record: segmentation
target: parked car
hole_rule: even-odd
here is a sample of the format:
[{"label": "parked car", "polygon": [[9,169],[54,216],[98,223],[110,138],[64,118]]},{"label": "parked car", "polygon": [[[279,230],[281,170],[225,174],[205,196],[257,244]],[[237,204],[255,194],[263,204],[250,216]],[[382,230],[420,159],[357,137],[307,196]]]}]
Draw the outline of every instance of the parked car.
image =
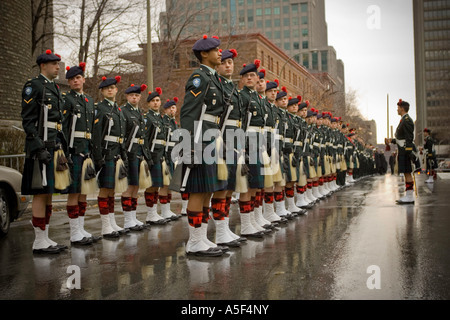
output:
[{"label": "parked car", "polygon": [[21,195],[21,190],[22,174],[17,170],[4,166],[0,166],[0,237],[5,236],[8,232],[10,227],[10,223],[19,218],[24,213],[32,197],[26,196]]}]

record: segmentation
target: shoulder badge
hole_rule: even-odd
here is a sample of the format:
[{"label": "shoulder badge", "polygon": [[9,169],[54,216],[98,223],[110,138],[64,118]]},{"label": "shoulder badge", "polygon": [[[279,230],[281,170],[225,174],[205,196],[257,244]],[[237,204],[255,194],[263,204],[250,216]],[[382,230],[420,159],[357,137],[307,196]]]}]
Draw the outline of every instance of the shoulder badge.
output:
[{"label": "shoulder badge", "polygon": [[24,90],[24,91],[26,95],[30,95],[31,94],[33,89],[32,88],[31,86],[27,86]]},{"label": "shoulder badge", "polygon": [[193,81],[193,85],[197,88],[201,85],[201,79],[199,78],[195,78]]}]

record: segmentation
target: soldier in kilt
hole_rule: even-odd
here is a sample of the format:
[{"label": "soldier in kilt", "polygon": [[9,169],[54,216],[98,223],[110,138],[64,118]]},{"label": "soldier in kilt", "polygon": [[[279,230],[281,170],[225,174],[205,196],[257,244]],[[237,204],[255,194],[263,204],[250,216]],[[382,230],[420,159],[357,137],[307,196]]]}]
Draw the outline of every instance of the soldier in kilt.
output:
[{"label": "soldier in kilt", "polygon": [[[193,71],[186,84],[184,101],[180,113],[180,124],[182,129],[190,135],[190,146],[185,140],[184,143],[182,167],[180,167],[182,181],[178,181],[172,185],[171,190],[176,191],[189,192],[189,198],[187,212],[189,227],[189,239],[186,245],[186,253],[201,256],[221,256],[228,247],[218,246],[207,238],[207,226],[209,218],[210,200],[213,193],[217,191],[226,189],[226,167],[224,163],[221,168],[225,170],[225,175],[219,178],[220,165],[216,160],[219,154],[217,148],[222,139],[220,135],[219,124],[220,117],[224,110],[224,90],[223,85],[215,68],[221,64],[220,40],[216,37],[209,37],[205,35],[195,43],[192,49],[200,64],[199,68]],[[207,147],[210,151],[213,146],[214,153],[205,158],[203,152]],[[206,138],[205,132],[211,133],[210,138]]]},{"label": "soldier in kilt", "polygon": [[122,193],[126,190],[128,185],[127,174],[127,153],[125,147],[124,141],[126,130],[126,121],[122,111],[115,101],[118,90],[117,84],[121,81],[120,75],[113,78],[109,78],[103,77],[99,87],[104,98],[102,101],[97,104],[95,112],[94,131],[93,155],[95,167],[98,174],[98,182],[99,186],[98,203],[102,226],[102,234],[104,238],[116,238],[129,231],[118,226],[115,219],[114,207],[115,193]]},{"label": "soldier in kilt", "polygon": [[298,180],[300,159],[298,141],[301,133],[301,129],[299,119],[296,114],[298,111],[298,107],[302,99],[301,95],[296,97],[289,97],[287,108],[287,118],[289,127],[286,131],[285,138],[285,150],[287,151],[285,154],[285,160],[289,169],[288,174],[289,179],[286,182],[285,192],[286,196],[287,210],[291,212],[294,215],[303,214],[307,211],[296,206],[295,197],[295,188]]},{"label": "soldier in kilt", "polygon": [[[287,210],[285,202],[286,200],[285,189],[287,182],[290,182],[290,178],[289,155],[292,150],[292,141],[290,144],[290,150],[286,144],[285,136],[288,129],[291,130],[290,122],[289,122],[286,109],[288,105],[289,99],[286,87],[283,86],[277,94],[275,104],[277,108],[279,123],[278,127],[279,141],[279,158],[280,168],[282,176],[281,181],[274,179],[274,187],[275,213],[285,219],[291,219],[292,215],[290,211]],[[286,153],[288,154],[288,158],[286,160]],[[292,138],[292,132],[291,134],[291,140]]]},{"label": "soldier in kilt", "polygon": [[[174,160],[171,155],[175,144],[172,140],[173,133],[178,129],[178,125],[175,120],[175,116],[177,109],[176,103],[180,100],[176,97],[172,99],[167,99],[166,103],[163,106],[163,113],[162,118],[165,129],[164,130],[166,136],[165,139],[166,143],[164,147],[164,156],[166,161],[166,165],[169,171],[170,179],[165,179],[170,182],[172,176],[174,172],[175,165]],[[178,219],[182,216],[176,214],[170,210],[170,205],[172,197],[172,193],[168,186],[171,184],[165,184],[163,188],[160,188],[159,193],[158,199],[160,204],[161,212],[161,216],[169,221]]]},{"label": "soldier in kilt", "polygon": [[[216,68],[224,89],[224,98],[227,103],[226,106],[230,111],[227,119],[222,121],[224,145],[226,146],[226,154],[228,174],[227,187],[223,190],[214,192],[211,199],[211,207],[213,220],[216,228],[215,239],[215,243],[219,245],[224,245],[232,247],[239,247],[241,241],[245,241],[246,239],[238,236],[229,229],[229,214],[232,194],[236,188],[237,163],[239,155],[236,151],[242,150],[243,144],[235,134],[241,129],[242,117],[242,104],[238,89],[231,79],[234,71],[234,60],[238,54],[235,49],[222,50],[221,64]],[[227,109],[223,111],[227,114]],[[226,117],[226,114],[222,116]]]},{"label": "soldier in kilt", "polygon": [[306,195],[307,187],[307,179],[309,175],[309,166],[307,165],[308,161],[306,149],[308,145],[307,139],[310,138],[310,135],[307,128],[306,118],[309,104],[309,100],[304,102],[300,101],[296,115],[297,115],[298,119],[298,125],[300,132],[297,141],[294,142],[294,148],[295,156],[299,164],[297,168],[298,182],[297,180],[296,189],[297,198],[296,201],[296,206],[303,209],[310,208],[310,201],[307,201]]},{"label": "soldier in kilt", "polygon": [[265,120],[265,109],[264,102],[255,90],[259,78],[258,69],[260,64],[260,60],[255,60],[254,63],[244,65],[240,73],[244,86],[240,92],[241,97],[243,104],[244,119],[243,124],[246,135],[246,163],[248,166],[248,188],[247,192],[240,193],[239,203],[241,222],[241,235],[248,237],[263,237],[266,230],[256,223],[254,211],[255,207],[257,192],[260,195],[265,185],[264,183],[263,166],[261,156],[261,147],[264,142],[261,133],[264,128]]},{"label": "soldier in kilt", "polygon": [[[415,202],[414,195],[413,167],[412,162],[417,161],[414,152],[415,146],[413,141],[414,139],[414,123],[408,113],[410,107],[409,103],[400,99],[397,105],[397,112],[401,119],[399,124],[396,130],[394,139],[386,139],[386,144],[394,143],[397,144],[398,150],[398,172],[404,174],[405,180],[405,189],[406,193],[405,196],[397,200],[397,203],[402,204],[412,204]],[[420,169],[420,166],[416,165],[416,169]]]},{"label": "soldier in kilt", "polygon": [[434,149],[434,144],[435,142],[431,135],[431,130],[425,127],[424,132],[424,144],[423,148],[420,149],[421,152],[425,151],[425,156],[426,170],[428,177],[428,179],[424,182],[429,183],[433,183],[436,178],[436,173],[435,169],[439,166],[437,164],[436,153]]},{"label": "soldier in kilt", "polygon": [[272,186],[265,186],[263,197],[263,217],[268,221],[274,224],[278,224],[282,221],[281,217],[276,214],[274,210],[274,171],[279,170],[279,140],[275,140],[278,135],[279,137],[278,130],[279,120],[277,107],[275,105],[275,101],[277,96],[279,83],[278,78],[273,81],[267,81],[265,88],[265,104],[267,115],[265,126],[265,131],[267,143],[266,146],[268,154],[271,160],[270,163],[270,167],[272,171]]},{"label": "soldier in kilt", "polygon": [[[83,92],[85,81],[84,73],[86,64],[82,62],[77,66],[67,67],[66,77],[71,90],[63,94],[65,101],[63,115],[64,119],[63,124],[64,131],[69,143],[69,156],[73,164],[70,168],[72,180],[68,189],[67,208],[69,219],[71,244],[86,245],[90,244],[94,241],[97,241],[102,238],[93,235],[84,230],[84,218],[87,205],[87,192],[95,193],[97,184],[95,172],[91,158],[92,148],[92,138],[94,119],[94,99]],[[90,184],[94,188],[82,188],[83,183]]]},{"label": "soldier in kilt", "polygon": [[52,53],[50,49],[45,52],[38,56],[36,62],[40,70],[40,75],[25,82],[22,93],[22,124],[26,135],[25,152],[26,154],[21,189],[22,195],[33,195],[32,206],[32,223],[35,233],[35,239],[32,246],[33,253],[58,253],[68,247],[59,245],[48,237],[49,224],[52,211],[52,194],[63,190],[56,190],[55,181],[54,154],[67,144],[62,129],[62,110],[64,102],[58,86],[54,83],[54,79],[58,77],[60,56]]},{"label": "soldier in kilt", "polygon": [[[122,193],[121,199],[121,203],[124,215],[124,229],[129,229],[133,231],[140,231],[144,229],[144,224],[137,219],[137,212],[138,192],[140,188],[145,182],[150,176],[149,168],[147,163],[150,157],[148,148],[148,144],[145,138],[145,125],[144,118],[139,108],[139,104],[142,96],[142,92],[147,89],[147,85],[143,84],[139,86],[132,84],[125,91],[127,103],[121,107],[126,122],[125,145],[128,161],[128,187],[126,191]],[[148,185],[143,186],[148,188]]]},{"label": "soldier in kilt", "polygon": [[306,124],[307,137],[305,140],[306,146],[304,146],[304,164],[306,168],[307,178],[307,182],[305,194],[305,199],[308,203],[310,207],[313,206],[317,199],[313,194],[313,183],[316,176],[316,172],[314,167],[313,152],[313,145],[315,136],[315,132],[313,128],[316,115],[315,108],[310,108],[312,109],[306,111],[306,118],[305,116]]},{"label": "soldier in kilt", "polygon": [[[272,132],[275,125],[274,118],[274,106],[268,99],[266,96],[267,86],[270,85],[270,81],[265,80],[266,71],[262,69],[258,71],[259,79],[255,88],[262,100],[263,105],[262,107],[264,119],[264,126],[261,130],[262,147],[261,152],[263,169],[264,187],[260,192],[256,192],[254,212],[255,219],[260,228],[263,228],[271,230],[278,224],[281,219],[274,213],[273,209],[267,213],[272,213],[272,220],[275,224],[272,224],[271,220],[265,218],[263,211],[265,194],[266,190],[270,194],[269,197],[273,198],[273,170],[271,161],[272,137]],[[276,90],[271,89],[275,92],[271,97],[273,102],[276,97]],[[272,209],[273,207],[273,199],[272,201]],[[277,87],[278,85],[274,82]]]},{"label": "soldier in kilt", "polygon": [[[147,99],[147,103],[144,109],[145,135],[149,148],[151,163],[150,170],[152,182],[152,186],[146,189],[144,193],[147,209],[146,223],[152,225],[162,225],[167,223],[170,221],[157,213],[157,206],[159,195],[159,190],[169,183],[167,179],[170,174],[165,157],[166,133],[163,119],[160,113],[162,88],[158,87],[153,91],[149,92]],[[166,183],[164,182],[166,176]]]}]

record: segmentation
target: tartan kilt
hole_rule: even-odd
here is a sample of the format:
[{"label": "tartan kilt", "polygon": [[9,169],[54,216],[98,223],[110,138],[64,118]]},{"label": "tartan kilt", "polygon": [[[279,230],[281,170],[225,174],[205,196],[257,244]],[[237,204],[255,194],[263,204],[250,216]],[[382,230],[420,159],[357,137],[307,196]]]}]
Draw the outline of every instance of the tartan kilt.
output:
[{"label": "tartan kilt", "polygon": [[98,182],[99,188],[115,189],[115,173],[116,163],[115,159],[110,159],[112,160],[107,160],[106,159],[105,164],[102,168],[98,177]]},{"label": "tartan kilt", "polygon": [[[49,152],[50,152],[52,161],[47,165],[46,174],[47,181],[47,185],[41,189],[32,189],[32,180],[34,169],[34,159],[30,158],[25,159],[24,167],[22,176],[21,193],[23,195],[29,195],[50,194],[63,192],[65,190],[59,190],[55,189],[54,160],[54,150],[50,149]],[[39,162],[39,168],[42,173],[43,165]]]},{"label": "tartan kilt", "polygon": [[132,159],[128,159],[128,184],[132,186],[139,186],[139,178],[140,168],[141,158],[136,156]]},{"label": "tartan kilt", "polygon": [[163,182],[162,162],[161,159],[160,161],[154,162],[150,170],[152,181],[152,187],[164,187]]},{"label": "tartan kilt", "polygon": [[399,148],[399,152],[397,157],[398,167],[398,173],[411,173],[412,171],[412,165],[411,161],[409,157],[405,152],[401,152],[401,148]]},{"label": "tartan kilt", "polygon": [[[187,182],[186,187],[184,192],[191,193],[211,193],[227,189],[227,181],[222,181],[218,180],[217,168],[217,164],[202,164],[198,165],[191,169]],[[185,173],[187,166],[183,165],[183,178]]]},{"label": "tartan kilt", "polygon": [[71,156],[73,164],[73,165],[70,169],[72,182],[67,191],[67,193],[72,194],[80,193],[81,192],[81,188],[82,176],[81,178],[82,173],[82,169],[85,158],[84,156],[78,155],[73,155]]},{"label": "tartan kilt", "polygon": [[258,156],[255,164],[248,164],[249,172],[247,179],[248,177],[248,187],[252,189],[263,189],[264,187],[264,176],[262,173],[263,169],[263,165],[260,158]]}]

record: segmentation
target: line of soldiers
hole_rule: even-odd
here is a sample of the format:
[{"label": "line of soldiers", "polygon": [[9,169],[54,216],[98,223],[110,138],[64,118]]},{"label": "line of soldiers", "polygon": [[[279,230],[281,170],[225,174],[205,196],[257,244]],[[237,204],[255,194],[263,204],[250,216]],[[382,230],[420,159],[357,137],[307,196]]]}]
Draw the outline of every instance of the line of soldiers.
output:
[{"label": "line of soldiers", "polygon": [[[299,214],[307,214],[307,209],[319,200],[362,177],[374,173],[374,162],[372,150],[367,148],[362,139],[356,139],[356,132],[349,132],[348,126],[329,112],[322,112],[310,107],[308,101],[303,102],[300,96],[290,97],[284,87],[280,88],[279,81],[265,81],[265,70],[259,70],[260,60],[244,65],[240,72],[240,84],[238,88],[233,82],[234,62],[238,52],[234,49],[221,50],[219,38],[204,36],[194,44],[193,51],[201,66],[192,73],[186,84],[184,102],[181,108],[180,119],[181,128],[189,132],[191,149],[183,149],[183,159],[176,167],[169,189],[189,193],[187,212],[189,227],[189,239],[186,245],[186,253],[201,256],[220,256],[231,247],[237,247],[249,237],[260,238],[276,229],[276,225],[286,222]],[[239,193],[240,235],[233,233],[229,227],[229,216],[233,193]],[[206,237],[208,222],[211,216],[216,226],[215,243]],[[201,156],[211,155],[216,162]]]},{"label": "line of soldiers", "polygon": [[[163,107],[164,115],[160,115],[162,90],[158,88],[149,94],[143,110],[138,108],[141,97],[147,86],[131,84],[126,90],[127,104],[118,107],[116,97],[121,77],[103,78],[98,87],[104,99],[98,103],[84,92],[85,76],[85,62],[67,69],[66,77],[71,88],[70,92],[62,93],[54,80],[58,76],[60,56],[48,50],[36,59],[41,72],[36,78],[28,80],[24,86],[22,96],[22,111],[23,127],[26,133],[25,160],[21,190],[23,195],[33,195],[32,208],[32,222],[35,232],[35,240],[32,246],[34,253],[58,253],[68,248],[49,239],[48,233],[52,211],[52,194],[57,193],[68,194],[67,207],[70,229],[70,240],[72,245],[88,245],[103,238],[115,238],[132,230],[140,230],[151,224],[164,224],[180,217],[170,210],[171,193],[168,187],[173,164],[167,156],[175,145],[169,139],[178,126],[175,120],[177,98],[167,100]],[[87,195],[98,193],[98,206],[101,218],[101,236],[95,236],[84,230],[84,221],[87,204]],[[138,220],[136,216],[139,189],[145,189],[145,200],[148,211],[145,224]],[[114,211],[115,194],[120,194],[124,218],[124,227],[117,226]],[[156,210],[158,201],[161,208],[161,215]]]},{"label": "line of soldiers", "polygon": [[[260,238],[297,215],[304,214],[319,200],[362,177],[374,173],[373,154],[348,126],[329,112],[318,112],[299,96],[291,98],[278,81],[265,81],[265,70],[259,70],[259,61],[245,65],[240,72],[241,84],[239,88],[232,81],[237,50],[219,50],[220,39],[205,36],[194,44],[193,51],[201,64],[188,79],[184,101],[180,111],[180,126],[175,120],[177,98],[167,100],[163,107],[165,115],[160,115],[162,88],[156,88],[148,92],[147,103],[142,110],[137,107],[147,86],[130,84],[126,91],[127,104],[119,107],[116,101],[120,77],[102,78],[99,89],[104,99],[97,104],[83,91],[85,63],[67,69],[66,75],[71,91],[62,94],[54,81],[58,74],[61,57],[48,50],[37,58],[41,75],[26,82],[23,90],[22,115],[26,139],[26,155],[22,185],[23,195],[33,195],[32,216],[35,238],[32,248],[34,253],[57,253],[68,248],[51,240],[48,235],[54,193],[68,193],[67,205],[71,245],[89,245],[102,238],[116,238],[130,231],[140,231],[152,224],[163,224],[181,217],[169,210],[173,190],[182,194],[182,214],[188,215],[189,237],[185,253],[203,256],[220,256],[231,247],[238,247],[250,237]],[[95,236],[84,230],[84,220],[87,204],[86,195],[97,193],[102,227],[100,236]],[[229,216],[233,193],[239,196],[240,236],[229,229]],[[145,223],[138,220],[137,211],[138,190],[143,190],[147,212]],[[114,210],[115,195],[120,195],[124,218],[124,227],[117,226]],[[176,147],[182,144],[174,138],[179,129],[189,133],[189,149],[180,152]],[[207,225],[211,217],[216,227],[215,243],[207,238]],[[206,150],[214,150],[211,154],[216,161],[210,162],[203,155]],[[230,134],[238,131],[244,134],[238,135]],[[157,212],[158,200],[161,210]],[[211,129],[215,134],[206,134]]]}]

